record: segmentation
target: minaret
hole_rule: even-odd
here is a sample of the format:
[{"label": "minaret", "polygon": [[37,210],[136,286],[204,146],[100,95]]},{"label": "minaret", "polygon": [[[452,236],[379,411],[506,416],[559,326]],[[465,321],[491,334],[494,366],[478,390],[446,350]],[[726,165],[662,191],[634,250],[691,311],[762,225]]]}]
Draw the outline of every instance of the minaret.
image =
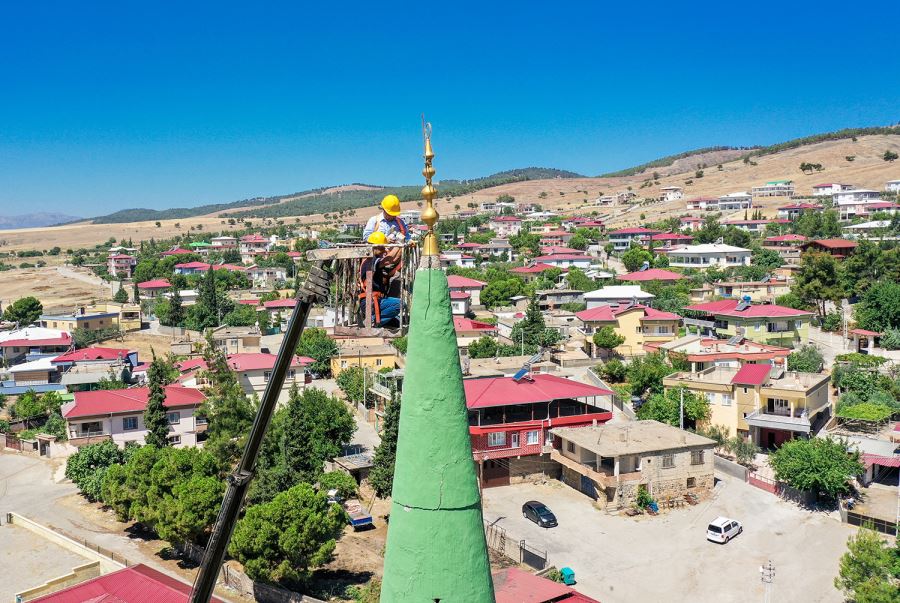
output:
[{"label": "minaret", "polygon": [[423,173],[427,182],[421,193],[427,204],[420,217],[429,226],[423,242],[422,257],[414,282],[405,374],[381,598],[382,603],[491,603],[495,601],[485,538],[480,496],[471,447],[464,390],[450,303],[447,278],[440,265],[438,246],[433,229],[438,215],[432,204],[437,192],[432,183],[434,173],[429,124],[424,124],[425,166]]}]

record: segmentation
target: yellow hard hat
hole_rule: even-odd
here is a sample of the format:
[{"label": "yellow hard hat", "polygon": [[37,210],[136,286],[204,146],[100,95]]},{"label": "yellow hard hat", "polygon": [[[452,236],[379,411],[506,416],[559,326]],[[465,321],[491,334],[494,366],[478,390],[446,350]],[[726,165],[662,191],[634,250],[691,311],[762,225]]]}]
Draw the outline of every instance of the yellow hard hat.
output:
[{"label": "yellow hard hat", "polygon": [[400,202],[397,196],[390,194],[383,198],[381,205],[382,209],[390,216],[396,216],[401,213]]},{"label": "yellow hard hat", "polygon": [[387,239],[384,233],[380,231],[376,231],[371,233],[367,239],[367,243],[378,246],[387,244]]}]

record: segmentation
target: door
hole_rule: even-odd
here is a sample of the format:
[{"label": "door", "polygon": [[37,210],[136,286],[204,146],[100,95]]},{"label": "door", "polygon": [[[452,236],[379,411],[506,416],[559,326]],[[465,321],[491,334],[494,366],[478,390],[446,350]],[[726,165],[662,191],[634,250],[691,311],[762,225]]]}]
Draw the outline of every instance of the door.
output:
[{"label": "door", "polygon": [[767,434],[767,449],[771,449],[775,448],[776,439],[776,435],[773,431],[768,431]]},{"label": "door", "polygon": [[582,475],[580,481],[580,491],[593,499],[597,500],[597,494],[595,486],[592,480],[588,477]]},{"label": "door", "polygon": [[517,432],[511,434],[510,445],[511,448],[518,448],[519,446],[519,435],[521,435]]}]

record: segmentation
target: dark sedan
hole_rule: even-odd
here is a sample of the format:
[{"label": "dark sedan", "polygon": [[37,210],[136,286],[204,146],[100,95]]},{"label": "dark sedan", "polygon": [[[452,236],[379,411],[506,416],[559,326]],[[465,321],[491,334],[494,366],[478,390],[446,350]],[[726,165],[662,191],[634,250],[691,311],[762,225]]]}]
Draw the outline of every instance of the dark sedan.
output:
[{"label": "dark sedan", "polygon": [[522,506],[523,517],[537,524],[538,526],[546,528],[555,527],[558,525],[556,516],[543,503],[536,501],[528,501]]}]

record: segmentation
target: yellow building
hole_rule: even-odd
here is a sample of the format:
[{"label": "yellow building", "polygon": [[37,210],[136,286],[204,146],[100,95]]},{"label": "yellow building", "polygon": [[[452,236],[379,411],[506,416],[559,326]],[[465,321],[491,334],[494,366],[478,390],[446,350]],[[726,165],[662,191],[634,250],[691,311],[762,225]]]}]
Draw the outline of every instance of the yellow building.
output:
[{"label": "yellow building", "polygon": [[665,377],[662,384],[667,388],[683,386],[695,394],[705,397],[710,404],[711,415],[707,424],[725,426],[731,435],[747,437],[763,448],[776,448],[786,441],[798,437],[811,437],[833,416],[828,386],[829,376],[824,374],[789,372],[769,364],[746,364],[739,368],[715,367],[696,372],[679,372]]},{"label": "yellow building", "polygon": [[87,308],[79,308],[75,313],[66,315],[41,315],[40,320],[40,326],[47,328],[57,329],[71,334],[77,329],[83,329],[89,331],[97,331],[105,329],[119,329],[120,311],[88,312]]},{"label": "yellow building", "polygon": [[788,347],[795,347],[808,340],[812,313],[772,304],[761,304],[745,303],[737,299],[728,299],[687,306],[683,309],[705,315],[705,320],[691,322],[708,329],[713,329],[718,337],[729,339],[737,335],[764,344]]},{"label": "yellow building", "polygon": [[593,335],[602,328],[608,326],[612,327],[617,335],[624,337],[625,341],[616,348],[616,352],[625,356],[645,355],[644,343],[665,343],[677,338],[681,319],[679,315],[661,311],[638,304],[634,305],[627,304],[622,306],[606,305],[592,308],[576,313],[576,317],[582,325],[579,331],[584,338],[583,349],[589,357],[599,357],[603,351],[593,343]]},{"label": "yellow building", "polygon": [[777,298],[790,292],[790,285],[787,279],[779,280],[757,281],[722,281],[704,285],[691,290],[691,302],[698,303],[720,299],[742,299],[748,296],[753,303],[773,303]]},{"label": "yellow building", "polygon": [[355,367],[364,367],[372,371],[376,372],[384,368],[394,369],[396,365],[396,349],[387,343],[367,346],[350,346],[338,348],[338,354],[331,358],[332,375],[336,377],[344,369]]}]

